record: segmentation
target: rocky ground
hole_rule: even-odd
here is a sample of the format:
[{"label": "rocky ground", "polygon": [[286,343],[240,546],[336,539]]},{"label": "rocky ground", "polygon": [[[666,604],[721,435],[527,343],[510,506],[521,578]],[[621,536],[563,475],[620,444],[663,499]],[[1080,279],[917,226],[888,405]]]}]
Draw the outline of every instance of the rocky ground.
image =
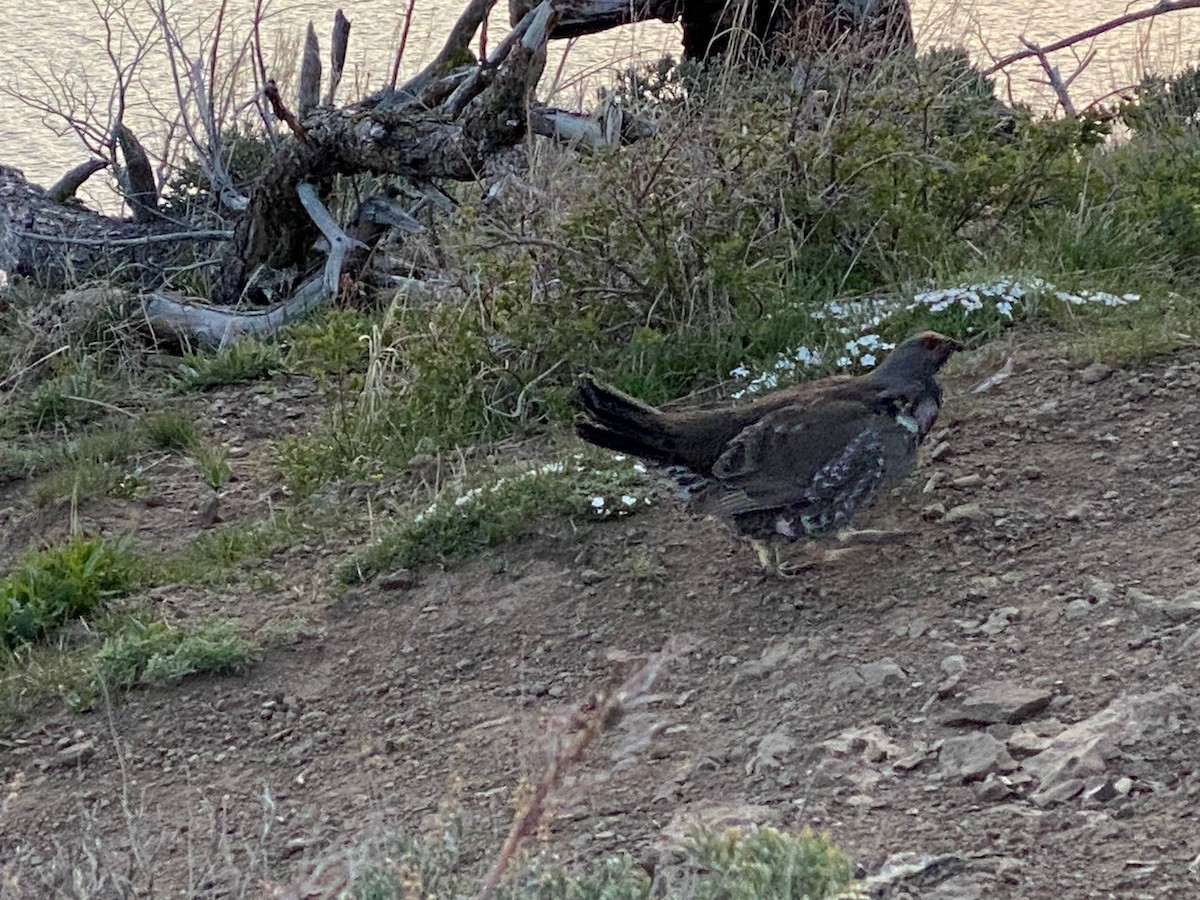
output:
[{"label": "rocky ground", "polygon": [[[648,865],[663,861],[663,846],[690,821],[763,822],[827,830],[868,876],[907,863],[914,873],[892,895],[928,897],[1180,897],[1200,895],[1200,750],[1200,353],[1188,351],[1133,372],[1070,363],[1048,339],[1021,337],[964,356],[950,372],[947,406],[924,468],[856,525],[904,530],[900,543],[847,551],[791,581],[763,577],[750,550],[713,522],[694,520],[664,490],[653,510],[601,523],[546,522],[538,535],[445,571],[433,567],[335,596],[328,572],[347,547],[299,547],[266,563],[279,577],[242,584],[215,596],[195,588],[158,590],[154,598],[171,617],[209,612],[295,625],[244,678],[205,678],[131,695],[106,709],[80,715],[50,712],[0,742],[0,773],[6,786],[0,854],[32,897],[69,861],[94,876],[115,860],[153,876],[153,892],[165,895],[258,895],[270,881],[326,889],[393,832],[425,832],[452,808],[461,811],[465,863],[485,867],[509,826],[515,791],[544,769],[544,737],[566,713],[670,641],[674,649],[657,685],[572,769],[544,838],[550,850],[574,861],[627,850]],[[147,533],[201,528],[182,494],[164,508],[93,512]],[[270,487],[235,459],[242,508],[269,501]],[[980,393],[972,389],[1012,358],[1011,374]],[[24,509],[15,501],[7,511],[14,526]]]}]

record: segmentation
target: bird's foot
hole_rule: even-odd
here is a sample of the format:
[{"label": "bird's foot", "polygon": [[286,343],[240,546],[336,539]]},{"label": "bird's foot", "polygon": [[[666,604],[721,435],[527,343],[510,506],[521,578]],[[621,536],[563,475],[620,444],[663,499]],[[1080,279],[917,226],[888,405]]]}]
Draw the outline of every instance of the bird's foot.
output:
[{"label": "bird's foot", "polygon": [[799,551],[782,560],[779,546],[772,542],[766,542],[750,539],[750,544],[754,547],[761,567],[771,576],[787,579],[794,578],[818,566],[822,560],[823,554],[821,550],[809,544],[802,545]]}]

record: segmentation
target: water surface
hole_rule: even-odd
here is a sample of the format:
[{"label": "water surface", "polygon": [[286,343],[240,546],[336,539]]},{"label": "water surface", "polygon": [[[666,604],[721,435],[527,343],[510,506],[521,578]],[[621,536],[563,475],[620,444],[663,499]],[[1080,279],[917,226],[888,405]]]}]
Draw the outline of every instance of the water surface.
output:
[{"label": "water surface", "polygon": [[[14,89],[61,107],[45,86],[66,77],[80,94],[89,84],[106,99],[112,79],[104,43],[105,28],[89,3],[73,0],[0,0],[0,53],[0,88]],[[1020,49],[1019,35],[1043,44],[1150,3],[1128,3],[1124,0],[1091,0],[1057,5],[1038,0],[912,0],[918,38],[922,45],[964,44],[982,61]],[[264,30],[276,64],[270,73],[285,83],[290,76],[303,28],[313,19],[325,53],[333,13],[340,5],[352,22],[350,50],[341,96],[345,99],[384,83],[390,74],[405,4],[394,0],[273,0]],[[1166,72],[1197,61],[1196,47],[1200,46],[1200,10],[1171,14],[1103,36],[1072,51],[1058,53],[1055,60],[1068,75],[1089,49],[1097,56],[1071,89],[1078,105],[1136,82],[1146,70]],[[555,102],[571,107],[588,106],[613,69],[637,59],[678,53],[679,29],[671,24],[648,23],[582,39],[571,50],[560,69],[563,43],[556,41],[539,94],[544,100],[556,84]],[[47,185],[87,156],[78,138],[57,119],[30,109],[8,93],[0,93],[0,162],[22,168],[30,179]],[[130,123],[153,152],[163,147],[167,133],[148,101],[174,108],[174,89],[160,51],[149,57],[131,101]],[[436,52],[464,0],[418,0],[400,78],[413,73]],[[1001,89],[1013,98],[1040,103],[1048,100],[1035,63],[1015,65],[1002,80]],[[170,7],[184,30],[203,29],[217,5],[213,0],[174,0]],[[154,19],[146,0],[128,0],[131,18],[139,31],[151,31]],[[492,17],[492,43],[508,25],[502,3]],[[244,28],[253,2],[235,0],[237,24]],[[113,49],[130,59],[132,44],[126,36]]]}]

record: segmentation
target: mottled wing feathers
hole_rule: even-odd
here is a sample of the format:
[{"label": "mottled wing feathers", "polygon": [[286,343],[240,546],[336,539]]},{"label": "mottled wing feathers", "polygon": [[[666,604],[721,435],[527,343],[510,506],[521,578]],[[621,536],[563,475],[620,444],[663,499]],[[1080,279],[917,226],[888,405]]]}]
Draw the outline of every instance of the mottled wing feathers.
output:
[{"label": "mottled wing feathers", "polygon": [[[753,531],[769,530],[791,537],[823,533],[842,526],[885,483],[906,475],[915,457],[916,435],[886,412],[855,401],[836,401],[805,409],[790,407],[772,412],[734,437],[713,468],[712,479],[693,503],[699,511],[735,518]],[[746,519],[763,520],[756,525]]]}]

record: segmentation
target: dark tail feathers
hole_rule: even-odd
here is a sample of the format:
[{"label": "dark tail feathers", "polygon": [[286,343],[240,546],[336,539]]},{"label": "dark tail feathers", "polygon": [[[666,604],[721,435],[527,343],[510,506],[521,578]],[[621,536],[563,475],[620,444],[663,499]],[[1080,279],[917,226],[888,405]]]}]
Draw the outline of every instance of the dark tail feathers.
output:
[{"label": "dark tail feathers", "polygon": [[654,408],[613,388],[599,384],[586,376],[580,383],[576,399],[583,412],[575,424],[577,434],[586,441],[613,451],[641,457],[652,461],[669,462],[673,458],[672,439],[662,420],[662,414]]}]

